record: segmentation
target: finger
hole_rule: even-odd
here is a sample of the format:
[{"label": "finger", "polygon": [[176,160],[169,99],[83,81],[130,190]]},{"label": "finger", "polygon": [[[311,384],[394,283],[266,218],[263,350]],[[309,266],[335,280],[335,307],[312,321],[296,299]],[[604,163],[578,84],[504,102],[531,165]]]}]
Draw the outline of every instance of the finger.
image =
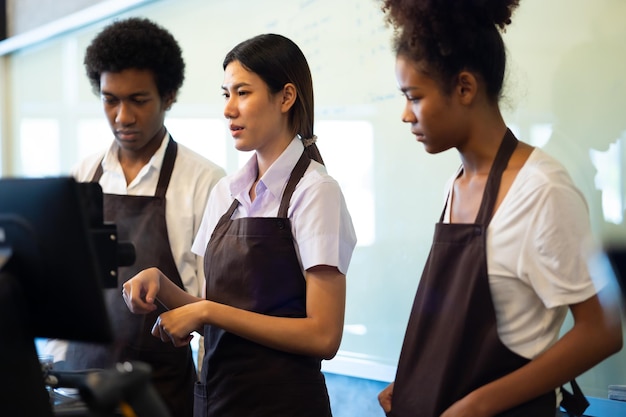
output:
[{"label": "finger", "polygon": [[161,336],[161,341],[166,343],[170,343],[174,344],[174,342],[171,336],[167,330],[161,326],[160,332]]},{"label": "finger", "polygon": [[156,337],[159,337],[160,339],[159,327],[157,323],[155,323],[152,328],[151,330],[151,334]]},{"label": "finger", "polygon": [[194,336],[190,334],[183,338],[177,338],[173,339],[174,345],[176,347],[180,347],[185,346],[189,344],[193,337]]},{"label": "finger", "polygon": [[158,323],[153,326],[156,327],[156,335],[153,327],[153,333],[153,334],[158,337],[159,337],[162,342],[172,342],[172,341],[169,334],[166,329],[162,324]]},{"label": "finger", "polygon": [[132,307],[140,312],[144,312],[145,313],[154,311],[157,307],[153,301],[144,300],[141,295],[142,293],[141,288],[134,285],[130,285],[130,290],[125,289],[125,293]]},{"label": "finger", "polygon": [[158,338],[162,341],[167,341],[163,339],[165,336],[163,328],[161,324],[161,317],[159,316],[155,322],[150,333],[154,336]]},{"label": "finger", "polygon": [[158,291],[158,285],[153,285],[155,284],[150,283],[146,292],[145,297],[145,302],[151,305],[155,305],[155,302]]}]

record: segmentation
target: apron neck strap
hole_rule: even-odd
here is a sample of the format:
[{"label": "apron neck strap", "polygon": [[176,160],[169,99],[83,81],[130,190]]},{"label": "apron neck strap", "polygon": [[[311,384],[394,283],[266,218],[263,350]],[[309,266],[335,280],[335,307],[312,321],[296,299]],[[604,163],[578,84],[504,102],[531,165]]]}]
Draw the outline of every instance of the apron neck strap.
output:
[{"label": "apron neck strap", "polygon": [[487,227],[491,220],[497,199],[501,181],[502,174],[508,165],[510,158],[517,146],[518,141],[508,127],[506,132],[499,148],[492,166],[490,170],[480,208],[476,219],[476,223]]},{"label": "apron neck strap", "polygon": [[165,153],[160,172],[159,180],[158,181],[155,196],[159,197],[164,199],[171,177],[177,154],[177,144],[171,136],[170,137]]},{"label": "apron neck strap", "polygon": [[[283,194],[278,212],[278,218],[287,218],[287,210],[289,206],[290,200],[297,184],[304,174],[310,163],[310,159],[304,151],[293,169]],[[218,222],[218,225],[231,219],[235,211],[240,204],[238,200],[234,199],[229,208],[222,216]]]},{"label": "apron neck strap", "polygon": [[[165,196],[171,177],[177,153],[177,144],[171,136],[170,137],[165,153],[155,193],[155,197],[165,198]],[[102,163],[104,156],[99,162],[91,181],[94,182],[99,182],[103,173]]]},{"label": "apron neck strap", "polygon": [[303,152],[291,173],[282,197],[277,217],[282,218],[287,218],[287,213],[291,197],[298,183],[306,171],[311,161],[305,152]]}]

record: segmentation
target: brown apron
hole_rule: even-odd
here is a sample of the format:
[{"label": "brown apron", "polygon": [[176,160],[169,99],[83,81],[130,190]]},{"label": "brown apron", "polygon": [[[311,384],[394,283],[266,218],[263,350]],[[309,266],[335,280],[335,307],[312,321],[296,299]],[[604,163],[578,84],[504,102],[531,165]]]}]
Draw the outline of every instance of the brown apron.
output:
[{"label": "brown apron", "polygon": [[[306,317],[306,284],[296,252],[287,211],[292,193],[310,163],[310,159],[303,153],[291,174],[281,200],[277,218],[231,218],[239,204],[236,199],[218,222],[207,246],[205,257],[205,272],[207,279],[207,299],[262,314],[284,317]],[[204,326],[205,354],[202,369],[201,382],[196,385],[194,416],[245,417],[271,417],[282,416],[305,417],[323,417],[331,415],[324,377],[320,370],[321,359],[288,353],[266,347],[235,335],[215,326]]]},{"label": "brown apron", "polygon": [[[142,196],[103,194],[104,220],[116,224],[120,241],[130,241],[135,245],[136,260],[133,266],[118,267],[118,288],[104,290],[107,307],[111,318],[115,339],[112,345],[106,346],[70,341],[66,361],[69,369],[108,368],[118,362],[135,360],[147,363],[152,367],[152,383],[169,408],[173,417],[191,417],[193,412],[193,385],[198,380],[190,346],[178,348],[151,335],[151,329],[158,316],[167,310],[160,304],[155,312],[144,315],[137,315],[130,312],[121,295],[122,284],[140,271],[149,267],[157,267],[179,287],[184,288],[170,248],[165,215],[166,202],[165,197],[173,169],[177,151],[177,143],[170,138],[165,154],[156,190],[155,196]],[[103,172],[100,163],[92,181],[98,182]]]},{"label": "brown apron", "polygon": [[[400,356],[389,417],[437,417],[454,403],[474,390],[527,364],[529,360],[511,351],[501,342],[497,332],[497,322],[488,280],[486,249],[487,228],[492,217],[502,175],[517,144],[517,140],[508,129],[490,172],[475,224],[443,224],[443,213],[435,229],[433,242],[416,295]],[[498,415],[509,417],[517,416],[554,417],[556,412],[555,393],[551,392]]]}]

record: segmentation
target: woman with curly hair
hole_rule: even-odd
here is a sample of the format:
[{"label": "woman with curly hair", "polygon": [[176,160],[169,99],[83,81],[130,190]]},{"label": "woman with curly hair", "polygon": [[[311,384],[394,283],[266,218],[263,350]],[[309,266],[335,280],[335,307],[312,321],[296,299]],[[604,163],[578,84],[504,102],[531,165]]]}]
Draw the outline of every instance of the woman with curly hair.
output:
[{"label": "woman with curly hair", "polygon": [[[422,1],[384,0],[382,5],[388,20],[395,28],[396,78],[406,101],[402,119],[429,154],[456,148],[461,158],[461,166],[448,183],[445,204],[435,231],[432,248],[419,284],[402,347],[395,381],[379,394],[379,402],[389,417],[423,417],[554,416],[558,409],[557,395],[564,395],[562,405],[574,414],[582,414],[586,401],[572,379],[620,349],[623,342],[618,308],[602,296],[609,288],[591,277],[588,266],[591,235],[586,203],[562,165],[542,151],[516,139],[504,121],[498,105],[505,73],[505,48],[500,32],[506,28],[519,1],[476,0]],[[559,332],[569,308],[575,322],[560,339]],[[574,396],[559,387],[572,380]]]}]

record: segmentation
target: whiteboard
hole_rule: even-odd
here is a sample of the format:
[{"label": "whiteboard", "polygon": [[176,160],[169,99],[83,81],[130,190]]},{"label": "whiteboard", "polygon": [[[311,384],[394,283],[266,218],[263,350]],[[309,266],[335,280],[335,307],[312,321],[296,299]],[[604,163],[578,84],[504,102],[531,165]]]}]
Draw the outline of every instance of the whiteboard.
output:
[{"label": "whiteboard", "polygon": [[[371,0],[240,0],[236,1],[198,0],[159,0],[123,15],[146,16],[169,28],[182,46],[187,66],[186,80],[168,119],[174,136],[224,165],[228,172],[236,170],[247,156],[237,154],[223,126],[221,90],[223,56],[238,42],[261,33],[273,32],[288,36],[300,46],[309,61],[314,81],[318,143],[330,173],[341,183],[360,238],[348,274],[346,325],[339,357],[324,363],[325,370],[386,381],[393,379],[409,312],[443,201],[443,184],[461,163],[455,150],[438,155],[427,154],[399,118],[404,101],[396,86],[390,28],[385,26],[378,2]],[[564,163],[589,201],[593,227],[599,241],[626,236],[624,216],[626,203],[626,113],[626,50],[625,1],[523,0],[504,36],[510,58],[502,110],[507,122],[520,139],[548,150]],[[51,170],[69,171],[87,141],[94,140],[86,127],[103,118],[98,99],[93,95],[82,71],[82,56],[86,45],[108,20],[12,55],[9,65],[12,79],[13,127],[37,119],[56,120],[61,146]],[[608,384],[626,384],[624,354],[614,356],[579,379],[586,394],[605,397]],[[13,146],[14,174],[27,174],[29,153]]]}]

